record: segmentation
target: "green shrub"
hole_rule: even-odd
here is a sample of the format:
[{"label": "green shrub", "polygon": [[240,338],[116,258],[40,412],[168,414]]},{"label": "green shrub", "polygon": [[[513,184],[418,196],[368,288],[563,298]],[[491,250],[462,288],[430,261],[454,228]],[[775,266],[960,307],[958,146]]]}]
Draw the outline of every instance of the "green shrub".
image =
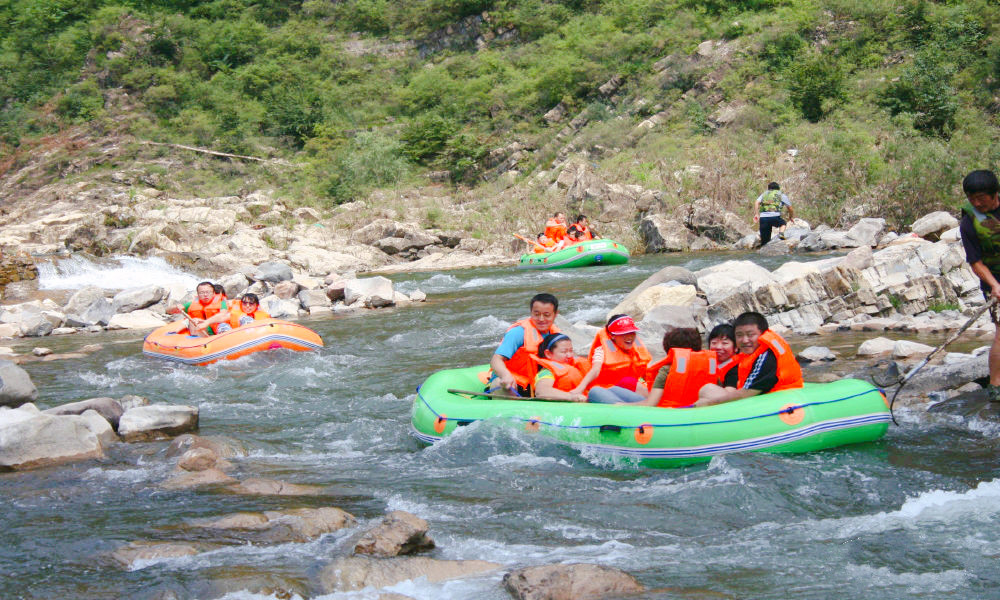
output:
[{"label": "green shrub", "polygon": [[955,126],[955,116],[958,106],[955,96],[955,91],[950,84],[953,74],[952,68],[938,61],[932,51],[920,53],[915,60],[913,65],[905,70],[897,82],[890,84],[880,96],[880,104],[889,110],[894,116],[900,113],[909,113],[913,115],[913,127],[926,133],[946,136]]},{"label": "green shrub", "polygon": [[65,119],[73,123],[82,123],[92,120],[103,113],[104,100],[95,80],[88,79],[70,86],[58,100],[56,108],[57,113]]},{"label": "green shrub", "polygon": [[772,71],[778,71],[786,67],[794,62],[801,48],[805,45],[805,41],[795,32],[784,32],[764,41],[760,56],[767,68]]},{"label": "green shrub", "polygon": [[404,153],[415,161],[427,161],[438,155],[445,147],[448,141],[456,132],[458,128],[456,123],[437,114],[430,113],[417,118],[410,122],[404,130],[400,137],[404,144]]},{"label": "green shrub", "polygon": [[845,100],[844,83],[844,74],[838,62],[831,56],[816,54],[800,61],[789,69],[788,82],[791,102],[807,120],[814,122],[819,121],[835,104]]}]

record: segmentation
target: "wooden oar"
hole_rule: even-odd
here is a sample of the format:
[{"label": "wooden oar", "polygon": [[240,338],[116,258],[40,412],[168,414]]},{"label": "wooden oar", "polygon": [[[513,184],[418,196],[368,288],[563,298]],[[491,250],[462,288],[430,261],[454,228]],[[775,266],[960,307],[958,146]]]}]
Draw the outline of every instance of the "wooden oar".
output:
[{"label": "wooden oar", "polygon": [[496,399],[523,401],[563,402],[571,402],[568,400],[563,400],[538,397],[516,397],[500,394],[453,389],[446,389],[448,393]]},{"label": "wooden oar", "polygon": [[550,251],[536,241],[531,240],[521,235],[516,233],[512,233],[513,236],[535,247],[540,248],[545,252],[549,252]]}]

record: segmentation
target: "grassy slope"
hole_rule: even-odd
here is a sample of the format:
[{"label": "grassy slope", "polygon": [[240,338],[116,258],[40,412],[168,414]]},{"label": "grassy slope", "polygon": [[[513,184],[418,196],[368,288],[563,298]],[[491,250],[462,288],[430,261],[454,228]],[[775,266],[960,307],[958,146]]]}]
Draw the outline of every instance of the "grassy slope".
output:
[{"label": "grassy slope", "polygon": [[[883,216],[899,227],[928,211],[957,205],[961,175],[974,168],[991,167],[1000,156],[996,122],[1000,8],[986,1],[897,3],[883,0],[698,2],[679,0],[542,1],[320,1],[280,4],[242,0],[192,1],[20,0],[0,7],[0,135],[0,168],[10,171],[32,159],[34,147],[76,126],[94,137],[120,135],[293,161],[297,168],[202,159],[164,148],[128,144],[113,169],[133,164],[162,176],[160,185],[175,194],[232,194],[242,189],[273,188],[289,203],[329,207],[383,189],[368,216],[415,217],[429,226],[462,227],[485,239],[538,221],[536,211],[564,206],[562,196],[537,185],[509,188],[509,180],[490,181],[486,152],[518,140],[533,149],[517,165],[524,178],[550,168],[556,151],[568,142],[607,180],[662,190],[668,205],[706,196],[744,215],[765,181],[779,179],[805,219],[833,224],[863,216]],[[512,40],[490,42],[479,52],[467,43],[420,56],[421,40],[484,9],[491,17],[479,31],[517,32]],[[566,141],[551,143],[564,124],[548,125],[540,116],[560,102],[589,122]],[[427,170],[448,169],[461,188],[454,193],[410,194]],[[691,59],[700,41],[725,40],[735,50],[723,61]],[[659,112],[664,122],[643,137],[631,134],[640,121]],[[625,77],[621,90],[609,99],[596,90],[615,74]],[[98,177],[112,167],[99,162],[74,178]],[[719,127],[714,122],[721,107],[733,108],[736,118]],[[668,69],[657,72],[653,65],[670,56]],[[701,165],[701,174],[684,173],[689,165]]]}]

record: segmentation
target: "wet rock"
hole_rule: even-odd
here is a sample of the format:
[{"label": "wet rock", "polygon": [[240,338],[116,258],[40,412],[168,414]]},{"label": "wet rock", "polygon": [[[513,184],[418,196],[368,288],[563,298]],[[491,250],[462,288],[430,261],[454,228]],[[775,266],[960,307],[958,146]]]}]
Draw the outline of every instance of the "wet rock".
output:
[{"label": "wet rock", "polygon": [[190,406],[176,405],[150,405],[130,409],[124,412],[119,421],[118,434],[127,442],[150,441],[160,439],[166,439],[198,428],[198,408]]},{"label": "wet rock", "polygon": [[123,314],[115,314],[109,320],[107,324],[107,330],[132,329],[138,330],[155,329],[165,324],[165,320],[158,314],[148,309],[145,309]]},{"label": "wet rock", "polygon": [[294,484],[281,481],[257,478],[250,478],[226,488],[233,493],[247,495],[299,496],[319,495],[323,490],[318,486]]},{"label": "wet rock", "polygon": [[319,575],[319,586],[323,593],[359,590],[368,587],[378,589],[394,585],[403,581],[412,580],[424,577],[431,583],[460,578],[478,576],[497,569],[502,565],[490,562],[474,560],[468,561],[440,560],[423,557],[398,557],[387,559],[356,556],[339,559],[323,568]]},{"label": "wet rock", "polygon": [[675,252],[687,250],[696,237],[693,233],[686,228],[682,222],[657,214],[645,216],[640,223],[640,233],[645,245],[645,251],[650,252]]},{"label": "wet rock", "polygon": [[0,406],[16,407],[28,402],[33,402],[38,396],[37,390],[26,371],[13,362],[5,359],[0,359]]},{"label": "wet rock", "polygon": [[895,342],[892,352],[893,358],[907,358],[915,356],[922,356],[928,354],[934,350],[934,348],[925,344],[904,340],[900,340]]},{"label": "wet rock", "polygon": [[166,298],[167,292],[163,287],[153,285],[143,287],[124,290],[115,295],[112,299],[112,306],[115,313],[129,313],[140,309],[144,309],[157,303]]},{"label": "wet rock", "polygon": [[288,600],[311,597],[305,581],[285,573],[275,573],[263,570],[267,567],[240,566],[226,565],[198,570],[198,586],[182,597],[199,598],[272,598],[278,600]]},{"label": "wet rock", "polygon": [[916,373],[904,389],[904,394],[925,393],[929,391],[953,388],[974,381],[989,377],[988,358],[988,352],[984,352],[973,359],[951,364],[930,365],[926,366]]},{"label": "wet rock", "polygon": [[192,544],[172,542],[133,542],[126,546],[114,551],[110,556],[115,562],[127,569],[131,570],[137,567],[137,563],[141,561],[148,561],[167,558],[176,558],[198,554],[199,548]]},{"label": "wet rock", "polygon": [[365,554],[386,557],[411,554],[433,549],[435,545],[432,539],[427,535],[428,527],[426,520],[404,511],[396,511],[391,512],[375,527],[364,534],[354,547],[355,554]]},{"label": "wet rock", "polygon": [[299,301],[302,306],[308,310],[317,307],[329,307],[333,304],[325,292],[322,290],[301,290],[297,296]]},{"label": "wet rock", "polygon": [[175,475],[161,484],[162,489],[175,490],[195,488],[209,486],[221,486],[230,485],[238,481],[217,468],[211,468],[200,471],[185,471]]},{"label": "wet rock", "polygon": [[642,592],[646,589],[632,576],[622,571],[607,566],[587,564],[562,564],[531,567],[516,570],[504,575],[503,585],[517,600],[595,600],[612,597],[616,598]]},{"label": "wet rock", "polygon": [[112,427],[117,430],[119,420],[124,411],[119,402],[109,397],[99,397],[60,405],[43,411],[43,414],[60,415],[80,415],[89,410],[95,411],[102,417],[109,422]]},{"label": "wet rock", "polygon": [[320,508],[304,508],[281,511],[268,511],[261,513],[239,513],[213,520],[195,521],[193,525],[201,528],[226,532],[237,539],[257,543],[302,543],[316,538],[321,535],[354,526],[356,522],[352,515],[336,507],[324,507]]},{"label": "wet rock", "polygon": [[864,342],[858,347],[857,356],[871,356],[890,353],[895,349],[895,341],[882,337],[877,337]]},{"label": "wet rock", "polygon": [[55,416],[41,414],[33,404],[26,404],[17,409],[0,408],[0,470],[23,470],[103,457],[102,444],[91,430],[88,419],[78,416]]},{"label": "wet rock", "polygon": [[180,456],[192,449],[203,448],[209,449],[221,458],[230,458],[248,455],[246,449],[235,440],[216,437],[204,437],[192,434],[182,434],[171,441],[166,451],[166,458],[172,458]]},{"label": "wet rock", "polygon": [[21,335],[25,337],[41,337],[50,334],[54,328],[53,324],[41,313],[22,313],[19,325]]},{"label": "wet rock", "polygon": [[298,311],[300,306],[297,300],[283,300],[274,295],[270,295],[260,298],[260,307],[274,318],[279,319],[294,319],[298,317]]},{"label": "wet rock", "polygon": [[103,448],[106,448],[112,444],[120,441],[112,427],[111,423],[95,410],[87,410],[80,416],[86,420],[88,427],[97,438]]},{"label": "wet rock", "polygon": [[810,346],[801,351],[797,354],[797,358],[802,362],[811,363],[809,362],[830,361],[836,360],[836,354],[828,348],[820,346]]},{"label": "wet rock", "polygon": [[293,281],[281,281],[274,285],[273,294],[277,297],[283,300],[290,300],[298,294],[300,286]]},{"label": "wet rock", "polygon": [[374,308],[389,306],[393,305],[393,287],[390,279],[380,276],[351,280],[346,283],[344,292],[345,296],[344,300],[346,304],[351,305],[356,301],[361,300],[367,307]]},{"label": "wet rock", "polygon": [[36,347],[32,349],[32,353],[34,356],[41,357],[49,355],[53,353],[51,349],[46,347]]},{"label": "wet rock", "polygon": [[177,465],[180,469],[191,472],[198,471],[202,471],[216,467],[220,460],[218,454],[209,448],[193,448],[184,453],[178,460]]},{"label": "wet rock", "polygon": [[279,262],[272,261],[259,264],[253,276],[254,280],[275,283],[293,279],[293,274],[291,268],[286,264]]},{"label": "wet rock", "polygon": [[117,401],[121,406],[123,411],[142,406],[148,406],[150,403],[147,398],[135,395],[125,395]]}]

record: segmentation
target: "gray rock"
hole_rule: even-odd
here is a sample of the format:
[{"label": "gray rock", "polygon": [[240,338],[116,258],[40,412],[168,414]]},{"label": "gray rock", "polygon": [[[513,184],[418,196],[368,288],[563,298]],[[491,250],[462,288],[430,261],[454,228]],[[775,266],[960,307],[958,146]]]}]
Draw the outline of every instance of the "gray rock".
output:
[{"label": "gray rock", "polygon": [[199,547],[191,544],[172,542],[134,542],[113,552],[109,557],[125,569],[132,569],[136,562],[167,558],[176,558],[196,555],[199,551]]},{"label": "gray rock", "polygon": [[40,313],[29,312],[25,312],[21,314],[21,319],[19,324],[21,335],[27,337],[40,337],[50,334],[54,328],[52,323]]},{"label": "gray rock", "polygon": [[934,347],[920,343],[904,340],[900,340],[895,342],[892,353],[893,358],[907,358],[915,356],[923,356],[933,351]]},{"label": "gray rock", "polygon": [[119,421],[118,433],[126,442],[146,441],[169,438],[182,433],[197,429],[199,412],[197,407],[178,405],[151,405],[131,409],[124,412]]},{"label": "gray rock", "polygon": [[324,290],[303,290],[298,293],[298,299],[302,307],[309,309],[316,307],[330,307],[332,302]]},{"label": "gray rock", "polygon": [[836,360],[836,354],[828,348],[820,346],[810,346],[801,351],[797,354],[797,358],[802,362],[810,363],[808,362],[831,361]]},{"label": "gray rock", "polygon": [[237,298],[246,291],[250,283],[246,276],[242,273],[233,273],[222,278],[219,283],[223,286],[227,297],[233,299]]},{"label": "gray rock", "polygon": [[426,301],[427,296],[424,292],[418,289],[413,292],[409,294],[409,299],[413,302],[422,302]]},{"label": "gray rock", "polygon": [[102,448],[106,448],[112,444],[120,441],[110,423],[100,414],[96,411],[92,410],[87,410],[79,416],[87,421],[87,426],[90,430],[97,438],[100,443]]},{"label": "gray rock", "polygon": [[135,288],[124,290],[115,295],[112,300],[112,307],[115,313],[127,313],[152,306],[165,298],[168,292],[162,287],[153,285],[139,288]]},{"label": "gray rock", "polygon": [[117,430],[119,421],[124,411],[121,405],[118,401],[108,397],[98,397],[60,405],[43,411],[43,414],[60,415],[80,415],[89,410],[95,411],[108,421],[113,428]]},{"label": "gray rock", "polygon": [[253,276],[254,280],[275,283],[293,279],[293,274],[291,268],[286,264],[280,262],[272,261],[260,264]]},{"label": "gray rock", "polygon": [[769,243],[758,250],[758,253],[764,256],[780,256],[789,254],[791,250],[789,243],[785,240],[774,238]]},{"label": "gray rock", "polygon": [[428,536],[428,525],[426,520],[404,511],[395,510],[391,512],[376,526],[363,534],[355,546],[354,553],[386,557],[413,554],[435,548],[433,540]]},{"label": "gray rock", "polygon": [[15,363],[5,359],[0,359],[0,406],[17,407],[25,403],[34,401],[39,396],[36,388],[27,372]]},{"label": "gray rock", "polygon": [[936,211],[928,214],[916,220],[911,226],[911,231],[917,235],[932,240],[937,240],[940,234],[946,231],[958,226],[958,220],[948,212],[944,211]]},{"label": "gray rock", "polygon": [[857,248],[849,252],[843,259],[841,264],[846,267],[855,269],[859,271],[869,268],[874,265],[872,247],[865,245]]},{"label": "gray rock", "polygon": [[103,457],[102,444],[92,430],[88,419],[81,416],[56,416],[40,414],[33,405],[28,404],[16,409],[0,408],[0,470],[23,470]]},{"label": "gray rock", "polygon": [[847,236],[858,242],[859,245],[871,246],[875,246],[877,242],[884,232],[886,223],[884,218],[863,218],[847,231]]},{"label": "gray rock", "polygon": [[165,322],[160,315],[147,309],[142,309],[133,312],[113,315],[108,321],[107,326],[107,330],[130,329],[153,329],[162,326]]},{"label": "gray rock", "polygon": [[871,356],[890,353],[895,349],[895,341],[882,337],[877,337],[864,342],[858,347],[857,356]]},{"label": "gray rock", "polygon": [[498,569],[500,564],[476,560],[467,561],[441,560],[424,557],[397,557],[389,559],[353,556],[338,559],[322,569],[318,578],[321,592],[325,594],[341,591],[352,591],[367,588],[383,588],[405,581],[425,577],[427,582],[434,583],[454,579],[477,576]]},{"label": "gray rock", "polygon": [[689,249],[692,243],[697,236],[685,227],[683,223],[675,219],[670,219],[662,215],[656,214],[644,217],[640,223],[640,234],[645,244],[646,252],[670,252],[683,251]]},{"label": "gray rock", "polygon": [[260,299],[260,307],[275,319],[293,319],[298,317],[299,304],[298,300],[283,300],[273,295],[269,295]]},{"label": "gray rock", "polygon": [[305,508],[257,513],[238,513],[212,520],[195,521],[192,525],[208,530],[225,533],[240,540],[256,543],[303,543],[314,539],[322,535],[354,526],[356,522],[354,516],[336,507],[323,507],[319,508]]},{"label": "gray rock", "polygon": [[275,284],[273,290],[274,295],[283,300],[289,300],[296,296],[300,289],[300,285],[293,281],[282,281]]},{"label": "gray rock", "polygon": [[577,563],[570,564],[547,565],[518,569],[505,574],[503,578],[503,586],[518,600],[596,600],[613,597],[617,598],[639,593],[646,590],[634,577],[620,570],[608,566]]},{"label": "gray rock", "polygon": [[392,305],[394,296],[392,282],[387,277],[377,276],[368,278],[349,280],[345,286],[345,304],[351,305],[360,299],[366,307],[377,308]]},{"label": "gray rock", "polygon": [[94,286],[87,286],[75,292],[69,299],[64,307],[63,311],[68,314],[83,314],[97,299],[105,299],[105,290]]}]

